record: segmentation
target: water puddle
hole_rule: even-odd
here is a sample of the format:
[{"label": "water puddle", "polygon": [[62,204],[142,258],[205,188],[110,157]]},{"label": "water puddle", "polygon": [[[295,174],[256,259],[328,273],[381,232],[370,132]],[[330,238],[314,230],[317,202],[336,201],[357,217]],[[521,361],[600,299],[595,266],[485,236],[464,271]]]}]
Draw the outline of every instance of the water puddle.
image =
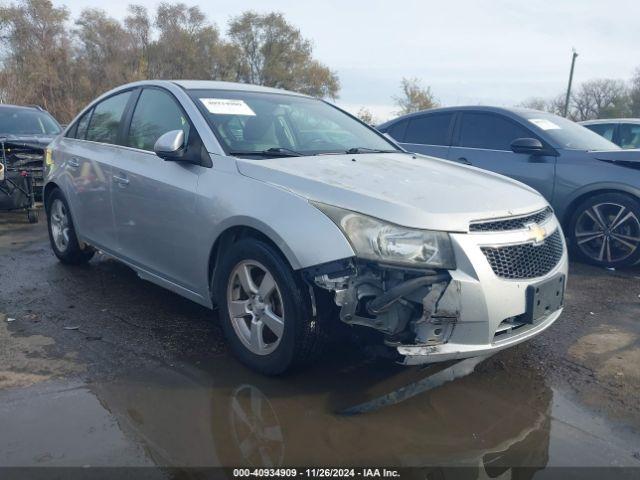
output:
[{"label": "water puddle", "polygon": [[640,445],[639,437],[631,431],[617,429],[572,402],[568,396],[547,386],[543,379],[528,371],[518,374],[494,368],[476,372],[394,404],[353,416],[337,413],[355,405],[367,404],[425,379],[425,370],[400,368],[386,364],[334,365],[278,380],[254,374],[225,355],[195,368],[192,364],[133,371],[111,382],[64,386],[49,382],[24,389],[0,392],[0,465],[71,465],[248,466],[265,467],[313,465],[469,466],[481,476],[497,477],[514,465],[533,467],[532,472],[552,465],[575,466],[595,465],[640,466],[631,445]]}]

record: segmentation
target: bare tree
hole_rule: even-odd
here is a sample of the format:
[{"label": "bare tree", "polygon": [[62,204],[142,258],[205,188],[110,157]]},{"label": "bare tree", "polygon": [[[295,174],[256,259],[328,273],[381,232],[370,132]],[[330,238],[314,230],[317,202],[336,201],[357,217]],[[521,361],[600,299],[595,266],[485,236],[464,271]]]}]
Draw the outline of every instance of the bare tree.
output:
[{"label": "bare tree", "polygon": [[571,103],[572,117],[577,121],[601,118],[622,117],[628,115],[628,95],[626,86],[623,81],[611,79],[597,79],[582,83],[579,89],[572,97]]},{"label": "bare tree", "polygon": [[394,97],[394,102],[400,109],[397,113],[401,115],[437,107],[439,103],[436,99],[429,86],[422,87],[420,80],[416,78],[403,78],[401,82],[402,95],[398,97]]},{"label": "bare tree", "polygon": [[369,125],[374,125],[376,124],[376,120],[371,111],[365,107],[361,107],[358,111],[356,115],[360,120]]},{"label": "bare tree", "polygon": [[316,96],[336,98],[339,87],[339,82],[336,74],[318,61],[313,58],[313,49],[310,41],[302,37],[300,31],[287,22],[281,13],[260,14],[250,11],[232,19],[229,24],[228,34],[231,42],[239,51],[237,70],[241,79],[246,82],[292,90]]},{"label": "bare tree", "polygon": [[635,70],[634,75],[631,80],[629,88],[629,114],[634,117],[640,117],[640,67]]},{"label": "bare tree", "polygon": [[560,94],[555,97],[549,99],[541,97],[532,97],[519,104],[520,107],[552,113],[558,115],[563,115],[564,99],[564,94]]}]

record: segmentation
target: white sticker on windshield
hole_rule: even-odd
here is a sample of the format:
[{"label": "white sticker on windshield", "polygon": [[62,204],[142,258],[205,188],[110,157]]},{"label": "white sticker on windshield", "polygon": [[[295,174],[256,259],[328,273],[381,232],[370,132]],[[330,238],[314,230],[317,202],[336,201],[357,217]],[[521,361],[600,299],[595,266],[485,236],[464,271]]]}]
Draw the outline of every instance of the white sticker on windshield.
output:
[{"label": "white sticker on windshield", "polygon": [[225,115],[233,115],[256,116],[255,112],[242,100],[234,99],[212,98],[200,98],[201,101],[210,113]]},{"label": "white sticker on windshield", "polygon": [[561,129],[561,127],[553,122],[547,119],[529,119],[530,122],[534,124],[540,128],[544,130],[548,130]]}]

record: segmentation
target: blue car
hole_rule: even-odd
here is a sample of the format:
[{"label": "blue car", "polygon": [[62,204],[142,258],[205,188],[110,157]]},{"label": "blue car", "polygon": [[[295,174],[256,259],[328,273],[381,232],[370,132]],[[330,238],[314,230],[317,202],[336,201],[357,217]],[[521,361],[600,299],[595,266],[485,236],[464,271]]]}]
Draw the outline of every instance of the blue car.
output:
[{"label": "blue car", "polygon": [[380,131],[389,135],[408,151],[444,159],[496,172],[523,182],[543,194],[553,207],[564,228],[570,246],[575,256],[595,265],[606,267],[626,267],[640,262],[640,150],[625,150],[590,130],[569,120],[549,113],[527,109],[474,106],[441,108],[414,113],[387,122],[377,127]]}]

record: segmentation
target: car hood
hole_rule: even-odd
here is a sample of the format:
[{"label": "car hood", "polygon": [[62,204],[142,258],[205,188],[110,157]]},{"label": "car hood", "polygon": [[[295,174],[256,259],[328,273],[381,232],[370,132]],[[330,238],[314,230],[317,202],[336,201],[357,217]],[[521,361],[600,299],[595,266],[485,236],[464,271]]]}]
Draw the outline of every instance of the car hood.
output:
[{"label": "car hood", "polygon": [[45,135],[8,135],[0,133],[0,142],[7,144],[33,148],[39,148],[44,149],[48,144],[52,142],[55,136]]},{"label": "car hood", "polygon": [[640,149],[628,149],[624,150],[605,151],[594,151],[588,152],[592,157],[596,159],[613,163],[632,163],[640,165]]},{"label": "car hood", "polygon": [[282,187],[311,200],[329,204],[375,217],[403,226],[447,231],[467,232],[469,221],[530,213],[547,205],[546,201],[534,190],[520,183],[497,174],[435,158],[399,153],[392,154],[326,155],[306,157],[292,157],[263,160],[237,159],[238,170],[245,176]]}]

